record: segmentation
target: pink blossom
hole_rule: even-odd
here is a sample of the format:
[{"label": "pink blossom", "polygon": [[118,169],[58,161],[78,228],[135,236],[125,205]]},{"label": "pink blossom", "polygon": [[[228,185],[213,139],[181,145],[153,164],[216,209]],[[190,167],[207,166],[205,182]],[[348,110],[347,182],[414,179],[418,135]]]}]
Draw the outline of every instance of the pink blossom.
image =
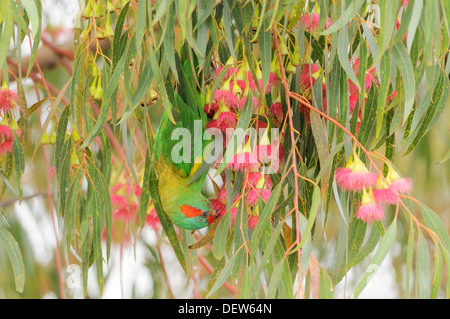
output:
[{"label": "pink blossom", "polygon": [[230,162],[227,166],[236,171],[249,172],[255,172],[259,170],[260,165],[257,157],[256,154],[245,151],[243,152],[239,152],[235,154]]},{"label": "pink blossom", "polygon": [[284,113],[283,111],[282,104],[279,102],[275,102],[270,106],[269,110],[273,117],[279,121],[282,121],[284,117]]},{"label": "pink blossom", "polygon": [[367,192],[365,188],[363,190],[362,200],[361,204],[356,213],[356,218],[363,220],[365,222],[373,222],[380,219],[384,218],[384,213],[383,209],[379,203],[377,203],[373,193],[371,186]]},{"label": "pink blossom", "polygon": [[349,168],[344,167],[340,167],[336,169],[335,177],[338,186],[345,191],[361,191],[365,187],[374,186],[376,182],[377,176],[376,174],[368,171],[356,170]]},{"label": "pink blossom", "polygon": [[18,97],[16,93],[11,90],[7,89],[0,89],[0,110],[6,112],[15,107],[18,102]]},{"label": "pink blossom", "polygon": [[390,186],[395,193],[404,193],[408,194],[411,192],[413,184],[411,179],[407,177],[403,177],[405,178],[400,178],[395,180],[391,182]]},{"label": "pink blossom", "polygon": [[373,203],[369,204],[361,205],[358,209],[356,214],[356,218],[363,220],[365,222],[370,223],[384,218],[384,213],[383,209],[380,204],[376,203]]},{"label": "pink blossom", "polygon": [[232,91],[235,81],[237,85],[238,85],[242,92],[244,92],[245,91],[247,86],[245,81],[243,80],[234,80],[236,81],[231,80],[230,83],[230,91]]},{"label": "pink blossom", "polygon": [[271,192],[270,190],[265,188],[263,189],[259,189],[253,188],[255,189],[250,189],[250,190],[247,195],[247,203],[250,205],[255,205],[259,197],[260,197],[265,201],[263,202],[267,202],[271,194]]},{"label": "pink blossom", "polygon": [[262,163],[268,163],[272,160],[276,158],[274,157],[277,156],[278,150],[279,148],[275,145],[269,144],[271,145],[258,145],[256,150],[258,158]]},{"label": "pink blossom", "polygon": [[396,204],[398,199],[397,195],[391,188],[387,187],[388,188],[375,188],[373,191],[374,197],[377,202],[388,204]]},{"label": "pink blossom", "polygon": [[320,70],[319,65],[315,64],[305,64],[301,66],[300,79],[300,85],[304,90],[309,89],[311,89],[314,85],[316,81],[316,78],[312,75],[316,73]]},{"label": "pink blossom", "polygon": [[209,104],[205,104],[204,108],[204,112],[206,113],[209,118],[212,118],[218,110],[219,108],[218,104],[214,102],[213,102]]},{"label": "pink blossom", "polygon": [[251,188],[260,188],[265,187],[269,189],[271,188],[273,184],[269,175],[264,175],[260,172],[256,172],[251,172],[247,174],[247,182]]},{"label": "pink blossom", "polygon": [[311,13],[313,14],[311,15],[308,13],[305,14],[300,16],[300,21],[303,26],[304,26],[306,31],[310,32],[316,30],[318,26],[320,18],[319,14],[315,13]]},{"label": "pink blossom", "polygon": [[[230,67],[226,74],[224,78],[226,80],[230,78],[233,74],[239,72],[239,69],[234,67]],[[223,65],[222,67],[216,68],[215,71],[215,76],[218,76],[222,70],[223,69]]]},{"label": "pink blossom", "polygon": [[14,137],[12,131],[10,127],[2,124],[0,124],[0,155],[4,155],[4,154],[12,152],[13,148],[13,143]]},{"label": "pink blossom", "polygon": [[[305,14],[300,16],[300,23],[304,26],[306,31],[308,32],[312,32],[316,30],[318,26],[320,18],[320,15],[314,12],[311,15],[308,13]],[[329,28],[332,24],[332,23],[329,17],[327,17],[325,22],[324,29],[325,29]]]},{"label": "pink blossom", "polygon": [[[252,112],[256,113],[258,110],[260,106],[260,104],[258,98],[254,96],[252,96]],[[239,100],[238,106],[237,104],[237,109],[242,110],[244,107],[247,101],[247,97],[245,96]]]},{"label": "pink blossom", "polygon": [[238,106],[239,102],[239,100],[231,91],[223,89],[220,89],[215,91],[214,95],[214,99],[217,103],[223,101],[227,107],[234,107]]},{"label": "pink blossom", "polygon": [[222,217],[226,212],[226,208],[224,204],[221,200],[217,199],[211,199],[211,205],[212,209],[217,217]]},{"label": "pink blossom", "polygon": [[249,217],[248,222],[248,228],[252,230],[254,230],[256,226],[259,221],[259,216],[258,216],[253,215]]},{"label": "pink blossom", "polygon": [[217,128],[223,132],[224,132],[229,128],[233,128],[236,126],[237,122],[236,118],[234,114],[230,112],[222,112],[216,117],[218,118],[214,119],[207,123],[206,128]]},{"label": "pink blossom", "polygon": [[158,229],[160,225],[160,221],[158,217],[155,209],[153,208],[146,216],[146,225],[149,225],[153,230],[157,230]]}]

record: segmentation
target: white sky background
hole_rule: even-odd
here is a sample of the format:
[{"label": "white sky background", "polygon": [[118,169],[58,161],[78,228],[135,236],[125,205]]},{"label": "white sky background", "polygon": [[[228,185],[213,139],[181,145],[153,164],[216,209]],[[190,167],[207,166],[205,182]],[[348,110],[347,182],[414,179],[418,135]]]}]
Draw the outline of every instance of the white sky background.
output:
[{"label": "white sky background", "polygon": [[[132,248],[124,248],[122,268],[122,281],[118,267],[120,252],[119,247],[113,246],[111,253],[111,262],[105,268],[105,274],[110,272],[104,288],[103,298],[121,298],[123,293],[123,298],[132,298],[133,288],[136,297],[152,298],[152,279],[148,269],[144,264],[145,258],[149,253],[143,244],[137,244],[135,253]],[[37,208],[46,206],[42,198],[37,197],[27,202],[29,204],[16,205],[17,217],[30,237],[36,261],[45,265],[52,261],[55,244],[55,236],[50,217],[46,211]],[[384,261],[375,275],[361,294],[359,298],[398,298],[391,252]],[[44,27],[48,24],[53,27],[72,28],[76,22],[78,7],[78,0],[43,0],[43,6],[45,14]],[[165,265],[170,268],[171,288],[178,298],[192,298],[192,287],[186,287],[185,277],[171,249],[166,249],[164,253]],[[335,298],[350,298],[354,285],[361,277],[363,272],[352,269],[344,280],[335,289]],[[68,297],[77,298],[83,298],[81,278],[75,275],[82,273],[75,269],[70,272],[63,271],[66,276],[66,293]],[[97,295],[97,286],[94,274],[91,270],[88,291],[93,297]],[[147,228],[143,234],[143,240],[148,244],[155,244],[155,236],[152,230]],[[24,41],[23,53],[29,52],[28,41]],[[54,298],[58,296],[50,293],[45,298]],[[30,97],[31,102],[35,99],[34,95]],[[80,279],[74,282],[69,279]],[[63,266],[68,265],[63,260]],[[26,188],[24,184],[24,191],[26,194]],[[32,170],[32,165],[27,168]]]}]

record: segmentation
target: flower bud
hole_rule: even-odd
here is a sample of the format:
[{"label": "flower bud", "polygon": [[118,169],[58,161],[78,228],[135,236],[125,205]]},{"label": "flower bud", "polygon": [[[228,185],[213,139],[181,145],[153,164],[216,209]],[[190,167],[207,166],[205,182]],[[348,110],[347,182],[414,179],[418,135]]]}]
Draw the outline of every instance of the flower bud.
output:
[{"label": "flower bud", "polygon": [[114,36],[114,32],[112,28],[111,29],[110,20],[110,16],[109,11],[107,15],[107,20],[105,25],[104,30],[105,37],[107,37],[109,38]]},{"label": "flower bud", "polygon": [[103,17],[104,13],[104,9],[102,5],[97,4],[95,0],[94,0],[93,7],[93,16],[94,18],[98,18]]},{"label": "flower bud", "polygon": [[81,15],[83,18],[87,19],[91,18],[92,14],[92,0],[88,0],[84,9]]},{"label": "flower bud", "polygon": [[81,140],[81,138],[79,134],[75,128],[72,131],[71,137],[73,142],[76,144],[77,142]]},{"label": "flower bud", "polygon": [[45,145],[50,144],[50,140],[48,135],[46,131],[44,131],[44,133],[41,138],[40,143],[40,144]]},{"label": "flower bud", "polygon": [[108,0],[106,6],[107,13],[108,12],[114,12],[116,8],[112,3],[110,0]]},{"label": "flower bud", "polygon": [[234,82],[233,80],[233,85],[232,92],[233,94],[239,97],[241,94],[242,96],[242,90],[239,85],[238,86],[236,79]]},{"label": "flower bud", "polygon": [[71,165],[79,165],[79,163],[78,156],[77,156],[75,148],[74,148],[71,154]]},{"label": "flower bud", "polygon": [[287,47],[281,36],[279,36],[279,46],[281,55],[283,55],[284,56],[289,54],[288,48]]},{"label": "flower bud", "polygon": [[296,72],[296,67],[291,64],[293,63],[289,62],[286,67],[286,72],[291,74],[295,74]]}]

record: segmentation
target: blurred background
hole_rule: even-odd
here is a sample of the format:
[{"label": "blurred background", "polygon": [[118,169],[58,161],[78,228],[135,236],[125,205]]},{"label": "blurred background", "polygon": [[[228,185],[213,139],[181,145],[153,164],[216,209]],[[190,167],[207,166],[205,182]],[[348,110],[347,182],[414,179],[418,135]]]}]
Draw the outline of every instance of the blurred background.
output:
[{"label": "blurred background", "polygon": [[[1,215],[0,222],[2,226],[6,226],[19,244],[24,260],[26,277],[24,292],[19,294],[15,289],[14,277],[11,264],[4,249],[0,244],[0,298],[83,298],[81,269],[76,258],[66,258],[62,254],[62,273],[58,272],[57,261],[55,257],[56,242],[60,240],[60,220],[56,213],[47,211],[45,194],[46,188],[46,173],[42,158],[42,150],[38,149],[32,162],[27,162],[26,169],[23,179],[24,199],[20,204],[16,195],[8,191],[0,203]],[[121,245],[113,244],[110,263],[104,266],[105,284],[102,298],[193,298],[206,287],[208,276],[201,275],[208,268],[199,266],[198,282],[188,281],[169,245],[159,239],[153,228],[146,226],[131,243]],[[450,111],[447,103],[445,110],[437,123],[409,155],[402,157],[406,149],[396,149],[396,164],[403,174],[412,178],[414,182],[414,191],[412,196],[431,208],[441,217],[448,230],[450,225],[450,147]],[[362,298],[400,298],[404,295],[405,249],[407,237],[406,231],[398,234],[398,241],[360,296]],[[70,46],[72,42],[72,29],[75,25],[78,8],[78,0],[43,0],[45,36],[54,43],[66,43]],[[350,298],[353,287],[367,267],[365,262],[354,267],[335,289],[335,298]],[[64,65],[56,64],[43,70],[48,81],[58,87],[69,79],[69,75]],[[91,270],[88,286],[88,297],[93,298],[99,297],[95,275],[95,270]],[[25,81],[23,85],[27,92],[27,101],[29,106],[38,101],[33,86]],[[334,237],[331,230],[326,249],[332,258]],[[29,43],[26,39],[21,49],[23,57],[30,51]],[[233,297],[230,293],[223,289],[216,296]],[[402,136],[403,132],[398,132],[397,142]],[[326,268],[327,260],[319,260]],[[45,104],[41,116],[45,118]]]}]

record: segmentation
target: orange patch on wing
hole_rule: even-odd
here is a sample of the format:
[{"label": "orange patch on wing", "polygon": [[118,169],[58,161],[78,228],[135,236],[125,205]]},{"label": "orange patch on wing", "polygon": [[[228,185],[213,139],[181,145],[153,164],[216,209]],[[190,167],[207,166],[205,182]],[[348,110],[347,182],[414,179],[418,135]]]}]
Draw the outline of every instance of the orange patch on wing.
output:
[{"label": "orange patch on wing", "polygon": [[181,207],[181,211],[186,217],[190,218],[198,216],[202,214],[202,210],[200,209],[198,209],[188,205],[182,205]]}]

